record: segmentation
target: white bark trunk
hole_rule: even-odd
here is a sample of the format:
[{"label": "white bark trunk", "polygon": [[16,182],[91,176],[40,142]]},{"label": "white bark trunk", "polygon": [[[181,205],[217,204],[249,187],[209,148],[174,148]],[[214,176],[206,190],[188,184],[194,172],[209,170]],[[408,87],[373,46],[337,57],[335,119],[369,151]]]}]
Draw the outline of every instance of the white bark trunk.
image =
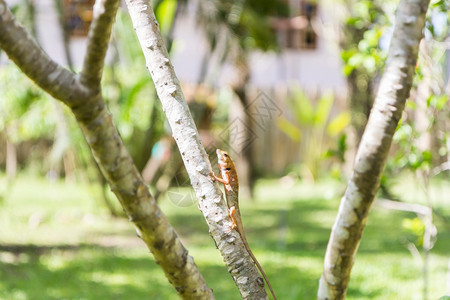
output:
[{"label": "white bark trunk", "polygon": [[344,299],[346,294],[351,270],[359,243],[368,217],[368,213],[380,183],[380,177],[383,170],[394,133],[402,114],[405,102],[409,95],[416,63],[420,40],[422,39],[426,12],[430,0],[402,0],[398,7],[395,26],[386,64],[385,72],[382,78],[377,96],[357,153],[352,175],[350,179],[344,196],[341,201],[339,212],[332,230],[325,257],[323,273],[319,284],[318,299]]},{"label": "white bark trunk", "polygon": [[172,130],[172,133],[181,154],[199,203],[199,207],[207,222],[211,234],[240,292],[243,299],[267,299],[267,295],[258,272],[253,262],[247,252],[238,233],[230,230],[231,219],[228,214],[228,208],[223,200],[223,196],[217,184],[210,179],[209,175],[212,171],[210,163],[189,110],[178,80],[159,31],[158,23],[155,18],[151,4],[149,0],[126,0],[130,15],[146,60],[147,67],[153,79],[159,98]]}]

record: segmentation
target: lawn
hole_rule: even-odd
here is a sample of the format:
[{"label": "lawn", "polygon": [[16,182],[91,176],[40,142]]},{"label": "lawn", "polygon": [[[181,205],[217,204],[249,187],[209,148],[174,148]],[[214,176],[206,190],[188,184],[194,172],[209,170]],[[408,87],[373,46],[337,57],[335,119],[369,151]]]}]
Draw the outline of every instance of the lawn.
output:
[{"label": "lawn", "polygon": [[[88,184],[56,182],[51,183],[42,178],[19,177],[0,204],[0,299],[179,299],[142,242],[137,238],[133,226],[126,218],[110,218],[101,200],[99,188]],[[279,299],[315,299],[327,242],[345,184],[327,180],[314,185],[303,184],[282,185],[276,180],[262,180],[257,183],[255,202],[243,200],[241,205],[244,223],[250,245],[268,275]],[[405,218],[414,218],[415,214],[388,210],[374,206],[362,240],[349,284],[348,299],[422,299],[422,262],[413,257],[407,247],[408,242],[416,239],[402,226]],[[217,299],[239,299],[239,294],[216,249],[196,204],[188,201],[180,202],[172,196],[162,200],[161,206],[191,254]],[[437,299],[449,291],[447,280],[450,246],[449,223],[445,223],[442,218],[434,218],[439,234],[429,259],[429,299]],[[440,181],[433,184],[432,197],[441,213],[449,218],[450,211],[444,208],[450,192],[449,182]],[[423,197],[415,183],[406,178],[403,184],[399,184],[396,191],[412,201],[421,202]],[[176,190],[176,195],[186,190]]]}]

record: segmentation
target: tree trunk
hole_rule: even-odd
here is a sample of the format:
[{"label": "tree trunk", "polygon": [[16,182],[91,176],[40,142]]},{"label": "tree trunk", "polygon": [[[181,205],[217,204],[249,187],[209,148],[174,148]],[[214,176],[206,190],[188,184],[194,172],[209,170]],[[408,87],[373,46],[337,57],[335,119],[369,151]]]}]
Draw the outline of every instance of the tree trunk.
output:
[{"label": "tree trunk", "polygon": [[394,133],[400,119],[411,88],[419,47],[420,40],[422,39],[426,12],[430,0],[403,0],[399,4],[392,38],[385,69],[370,117],[361,141],[355,161],[353,172],[340,205],[339,212],[332,230],[325,257],[323,273],[319,283],[318,299],[345,299],[351,270],[367,219],[369,211],[379,185],[381,174],[384,168]]},{"label": "tree trunk", "polygon": [[217,183],[211,179],[212,168],[189,110],[179,83],[165,47],[149,0],[126,0],[133,24],[146,60],[146,64],[152,78],[164,111],[171,127],[173,136],[176,142],[199,203],[199,208],[202,212],[209,227],[210,232],[240,292],[243,299],[267,299],[267,295],[258,272],[242,241],[240,236],[235,230],[230,230],[231,220],[222,194]]},{"label": "tree trunk", "polygon": [[358,68],[356,68],[347,78],[347,84],[350,103],[350,107],[352,115],[351,119],[351,123],[356,134],[356,141],[353,149],[357,148],[362,136],[373,103],[373,91],[372,84],[374,76]]}]

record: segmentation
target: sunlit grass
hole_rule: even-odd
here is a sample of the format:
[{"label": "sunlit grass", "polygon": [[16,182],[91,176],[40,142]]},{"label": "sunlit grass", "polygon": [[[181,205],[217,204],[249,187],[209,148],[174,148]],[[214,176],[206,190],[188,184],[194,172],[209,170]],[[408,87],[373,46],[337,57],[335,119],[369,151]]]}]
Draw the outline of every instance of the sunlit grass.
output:
[{"label": "sunlit grass", "polygon": [[[142,242],[136,236],[133,226],[126,218],[110,218],[99,196],[99,190],[87,184],[51,183],[41,178],[19,177],[0,207],[0,299],[179,299],[176,294]],[[323,265],[323,258],[330,232],[345,185],[332,181],[320,182],[314,186],[303,184],[284,186],[275,180],[265,180],[258,183],[254,202],[246,199],[242,200],[242,214],[250,245],[269,277],[279,299],[314,299]],[[402,227],[402,219],[416,217],[410,213],[396,212],[374,207],[364,234],[353,270],[348,292],[348,299],[422,299],[422,264],[410,254],[406,246],[409,236]],[[209,235],[203,217],[198,210],[196,203],[180,206],[165,197],[160,205],[176,229],[215,295],[217,299],[240,299],[235,285],[223,264],[221,257]],[[436,299],[447,293],[446,278],[450,248],[449,227],[436,217],[438,236],[436,246],[431,250],[429,270],[429,299]],[[441,182],[432,185],[432,195],[441,208],[448,199],[450,188]],[[413,195],[420,201],[419,192],[411,192],[414,187],[407,181],[405,195]]]}]

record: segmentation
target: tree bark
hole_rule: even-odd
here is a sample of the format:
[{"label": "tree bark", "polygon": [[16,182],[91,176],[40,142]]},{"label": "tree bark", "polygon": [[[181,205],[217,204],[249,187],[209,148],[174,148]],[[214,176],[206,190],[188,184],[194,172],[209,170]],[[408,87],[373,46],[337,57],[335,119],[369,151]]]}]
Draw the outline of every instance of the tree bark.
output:
[{"label": "tree bark", "polygon": [[112,26],[120,0],[97,0],[94,9],[94,20],[91,26],[88,41],[88,48],[82,72],[80,76],[69,71],[50,59],[30,36],[15,20],[4,0],[0,0],[0,46],[25,74],[51,95],[63,102],[71,108],[101,170],[131,221],[136,225],[138,235],[142,238],[171,283],[183,299],[213,299],[212,291],[206,284],[200,272],[175,232],[149,192],[112,122],[112,118],[101,95],[100,84],[104,60]]},{"label": "tree bark", "polygon": [[356,156],[354,168],[345,193],[341,201],[339,212],[332,230],[325,257],[323,273],[319,284],[318,299],[341,299],[345,298],[351,270],[354,260],[368,216],[369,211],[380,182],[380,177],[385,165],[393,135],[400,119],[411,88],[418,52],[420,40],[422,39],[426,12],[430,0],[402,0],[399,5],[396,17],[396,22],[384,74],[381,80],[377,96]]},{"label": "tree bark", "polygon": [[203,214],[210,229],[210,233],[223,257],[224,261],[236,284],[243,299],[267,299],[267,295],[256,267],[248,254],[238,233],[230,230],[231,220],[228,213],[228,209],[218,186],[209,176],[212,171],[210,162],[201,141],[183,94],[158,28],[158,24],[155,18],[151,4],[149,0],[125,0],[146,60],[147,67],[153,79],[159,98],[172,130],[172,133],[181,154],[192,185],[199,201],[199,207]]}]

